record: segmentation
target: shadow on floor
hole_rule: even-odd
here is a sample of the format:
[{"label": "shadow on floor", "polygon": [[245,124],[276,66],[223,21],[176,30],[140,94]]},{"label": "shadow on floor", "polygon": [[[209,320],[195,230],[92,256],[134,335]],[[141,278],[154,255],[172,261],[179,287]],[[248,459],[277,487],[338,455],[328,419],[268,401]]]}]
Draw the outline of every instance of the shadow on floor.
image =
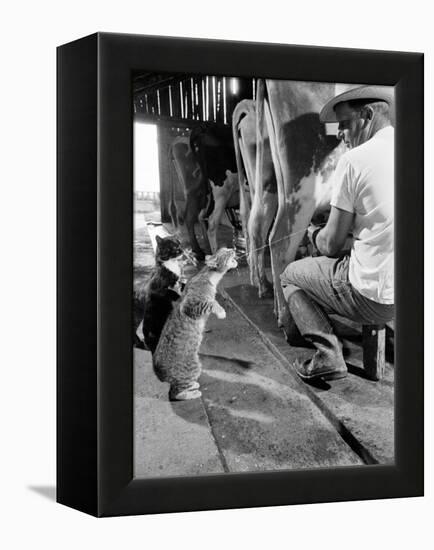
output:
[{"label": "shadow on floor", "polygon": [[56,487],[52,486],[28,486],[27,488],[32,491],[54,502],[56,501]]}]

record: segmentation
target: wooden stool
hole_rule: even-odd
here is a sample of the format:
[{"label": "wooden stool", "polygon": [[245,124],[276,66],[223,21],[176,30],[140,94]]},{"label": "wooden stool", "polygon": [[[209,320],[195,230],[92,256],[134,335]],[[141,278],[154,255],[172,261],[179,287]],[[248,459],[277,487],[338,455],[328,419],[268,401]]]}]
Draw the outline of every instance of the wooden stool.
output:
[{"label": "wooden stool", "polygon": [[386,329],[385,325],[376,325],[363,325],[362,330],[363,362],[364,369],[368,378],[372,380],[380,380],[383,378],[385,370],[385,345]]}]

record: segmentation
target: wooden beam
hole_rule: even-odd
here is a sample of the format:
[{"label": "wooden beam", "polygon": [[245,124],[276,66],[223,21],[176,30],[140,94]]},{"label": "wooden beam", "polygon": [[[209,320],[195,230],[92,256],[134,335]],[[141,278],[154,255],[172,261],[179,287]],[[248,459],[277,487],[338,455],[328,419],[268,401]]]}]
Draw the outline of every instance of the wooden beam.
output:
[{"label": "wooden beam", "polygon": [[[189,128],[200,125],[211,126],[216,126],[216,123],[212,122],[202,122],[201,120],[180,118],[167,116],[160,116],[151,114],[147,114],[142,112],[135,112],[134,115],[134,121],[143,122],[151,124],[155,124],[160,125],[165,127],[182,128],[188,127]],[[217,126],[226,126],[221,124],[217,124]]]},{"label": "wooden beam", "polygon": [[180,116],[182,119],[185,118],[184,107],[184,89],[182,80],[179,84],[179,91],[180,111]]},{"label": "wooden beam", "polygon": [[193,77],[189,78],[189,94],[190,100],[191,114],[191,118],[196,119],[195,97],[194,92],[194,82]]},{"label": "wooden beam", "polygon": [[229,80],[225,77],[224,76],[222,80],[223,88],[223,116],[223,121],[226,125],[227,124],[229,123],[227,114],[228,110],[227,91],[227,80]]},{"label": "wooden beam", "polygon": [[208,120],[213,121],[215,121],[215,77],[208,77]]},{"label": "wooden beam", "polygon": [[202,120],[201,111],[200,106],[199,91],[201,87],[200,79],[196,77],[196,78],[193,79],[194,87],[194,91],[195,119],[198,120]]},{"label": "wooden beam", "polygon": [[380,380],[383,378],[385,370],[385,336],[386,330],[384,325],[363,325],[362,331],[363,353],[363,359],[364,369],[367,377],[372,380]]},{"label": "wooden beam", "polygon": [[223,81],[222,77],[216,77],[216,118],[216,122],[223,124],[224,122],[224,118],[223,95]]}]

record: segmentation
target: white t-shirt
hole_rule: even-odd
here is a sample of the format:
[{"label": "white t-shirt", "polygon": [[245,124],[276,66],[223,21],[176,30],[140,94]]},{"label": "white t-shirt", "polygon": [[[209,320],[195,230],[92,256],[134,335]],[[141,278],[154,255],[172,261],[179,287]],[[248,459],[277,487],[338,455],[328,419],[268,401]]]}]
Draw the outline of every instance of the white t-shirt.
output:
[{"label": "white t-shirt", "polygon": [[349,274],[350,284],[364,296],[378,303],[387,304],[394,304],[394,130],[391,125],[382,129],[366,142],[345,153],[338,162],[334,175],[332,192],[331,205],[355,214],[353,233],[354,239],[350,257]]}]

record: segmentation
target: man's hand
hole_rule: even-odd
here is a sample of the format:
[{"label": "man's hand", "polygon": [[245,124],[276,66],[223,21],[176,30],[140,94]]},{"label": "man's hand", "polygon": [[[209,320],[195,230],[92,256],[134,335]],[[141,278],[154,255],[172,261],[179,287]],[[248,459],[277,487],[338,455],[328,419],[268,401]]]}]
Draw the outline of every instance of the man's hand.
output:
[{"label": "man's hand", "polygon": [[331,257],[336,257],[343,248],[348,235],[353,225],[354,214],[333,206],[332,205],[327,225],[319,232],[313,234],[313,239],[317,248],[321,254]]},{"label": "man's hand", "polygon": [[322,228],[319,226],[312,224],[310,224],[307,229],[307,234],[312,250],[311,254],[312,256],[316,256],[320,255],[320,253],[316,245],[316,237],[319,232]]}]

